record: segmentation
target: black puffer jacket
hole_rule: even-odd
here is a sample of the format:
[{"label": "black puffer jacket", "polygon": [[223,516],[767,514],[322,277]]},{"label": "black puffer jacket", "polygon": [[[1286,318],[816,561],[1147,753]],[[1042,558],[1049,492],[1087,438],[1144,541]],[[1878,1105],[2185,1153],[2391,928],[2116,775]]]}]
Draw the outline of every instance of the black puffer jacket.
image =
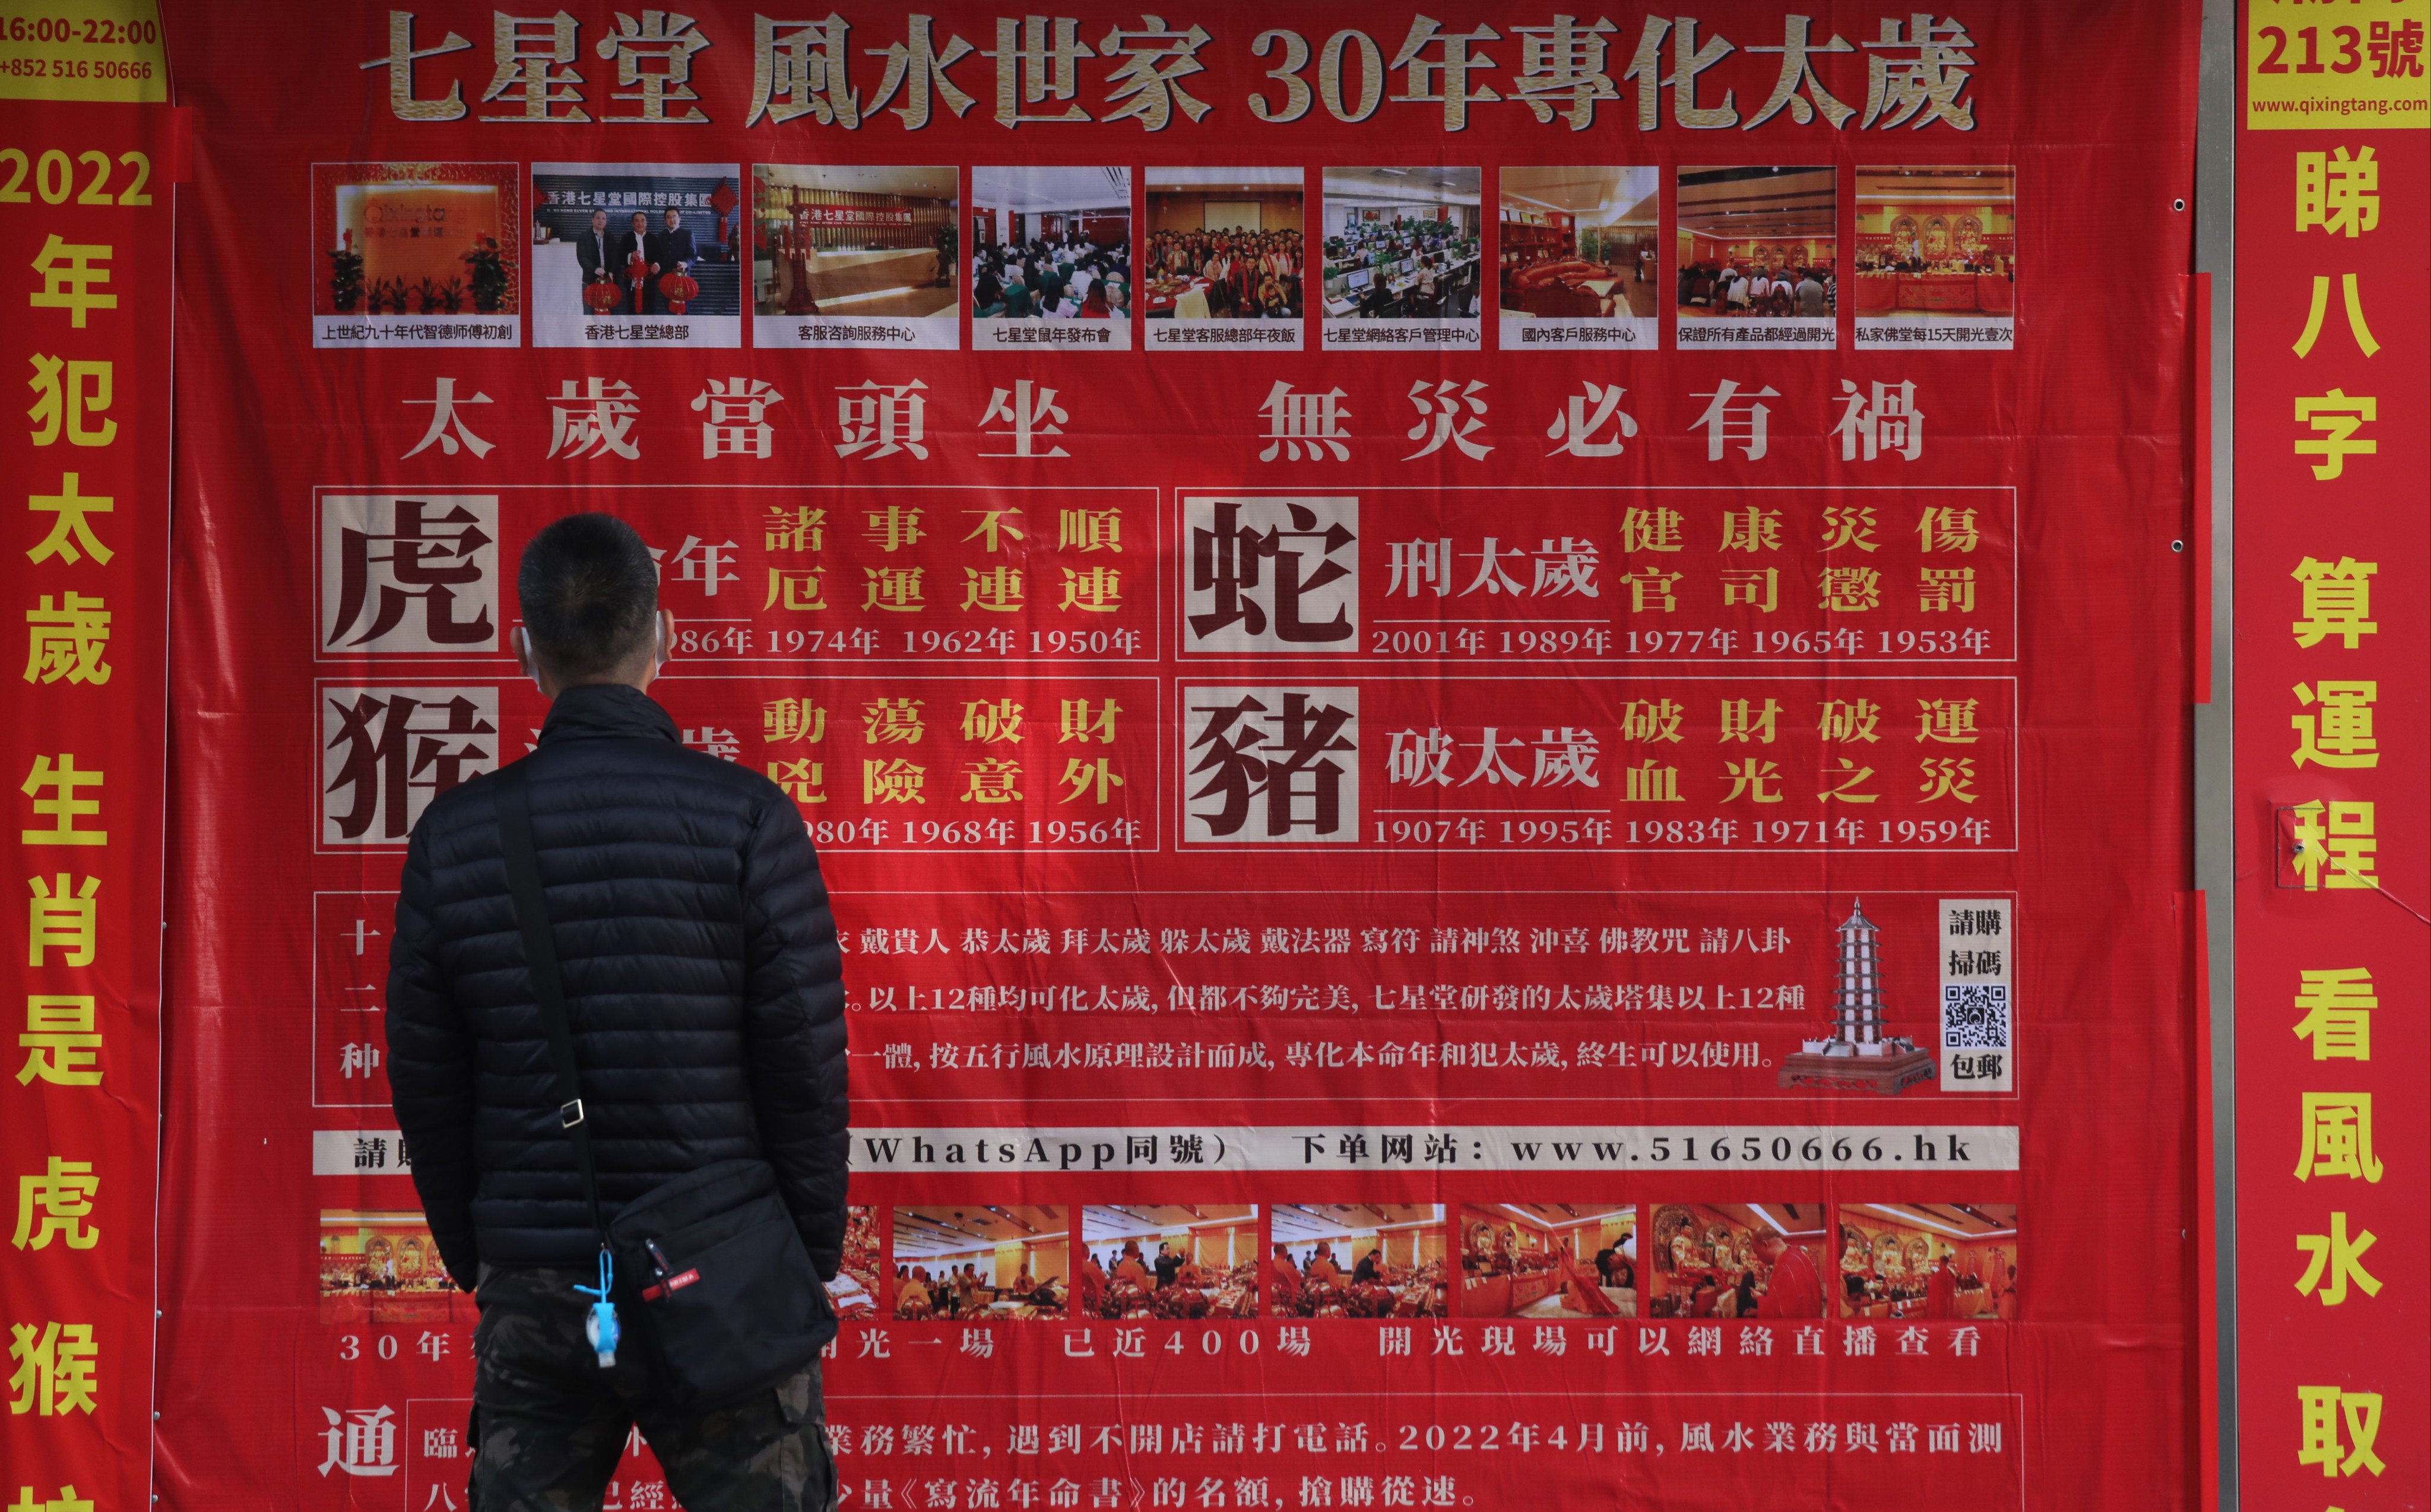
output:
[{"label": "black puffer jacket", "polygon": [[[769,1159],[820,1274],[832,1279],[840,1261],[847,1162],[847,1037],[838,945],[824,886],[797,809],[776,784],[752,771],[683,748],[669,714],[636,688],[587,684],[559,696],[529,760],[532,827],[568,1004],[603,1206],[609,1213],[667,1180],[715,1161],[755,1155]],[[507,1267],[586,1266],[597,1252],[508,886],[491,780],[476,779],[434,800],[411,834],[392,944],[387,1032],[394,1105],[431,1230],[451,1276],[469,1288],[480,1261]]]}]

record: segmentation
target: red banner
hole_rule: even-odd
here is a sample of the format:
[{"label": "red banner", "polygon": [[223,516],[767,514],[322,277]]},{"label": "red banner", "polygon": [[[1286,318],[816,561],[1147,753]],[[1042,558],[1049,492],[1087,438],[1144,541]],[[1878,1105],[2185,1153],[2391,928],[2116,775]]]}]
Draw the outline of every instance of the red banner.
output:
[{"label": "red banner", "polygon": [[[2138,1508],[2189,1497],[2191,994],[2187,970],[2188,317],[2194,8],[2090,4],[1811,18],[1732,0],[1694,15],[1478,8],[1311,22],[1300,8],[755,18],[749,8],[511,17],[453,2],[410,9],[170,7],[199,193],[179,244],[179,552],[176,982],[159,1433],[164,1504],[461,1508],[472,1309],[439,1269],[386,1099],[381,992],[403,840],[431,798],[526,752],[545,711],[506,653],[523,543],[569,510],[616,512],[651,545],[681,640],[659,696],[690,745],[767,774],[798,802],[837,899],[852,1016],[855,1208],[826,1410],[849,1508],[1844,1504]],[[772,234],[783,189],[897,196],[937,245],[801,252]],[[1912,255],[1859,242],[1883,206],[1919,220]],[[638,1443],[611,1504],[668,1504]]]},{"label": "red banner", "polygon": [[0,1491],[17,1508],[143,1507],[151,1496],[160,1045],[161,916],[170,494],[172,212],[183,148],[168,108],[158,20],[119,8],[59,6],[36,22],[10,12],[0,46],[0,288],[12,400],[0,438],[0,465],[10,481],[8,546],[0,556],[11,637],[0,753],[10,806],[0,847],[6,860],[8,1076],[0,1082],[0,1129],[10,1241],[0,1252],[0,1319],[9,1341],[0,1439]]},{"label": "red banner", "polygon": [[2431,890],[2431,712],[2425,697],[2431,629],[2417,584],[2431,571],[2431,462],[2422,421],[2431,404],[2431,319],[2409,285],[2431,225],[2431,95],[2422,54],[2431,6],[2415,1],[2354,14],[2254,0],[2242,8],[2237,170],[2237,855],[2236,1212],[2238,1486],[2249,1504],[2420,1507],[2431,1482],[2422,1448],[2431,1422],[2431,1319],[2424,1306],[2431,1135],[2421,1093],[2431,947],[2423,915]]}]

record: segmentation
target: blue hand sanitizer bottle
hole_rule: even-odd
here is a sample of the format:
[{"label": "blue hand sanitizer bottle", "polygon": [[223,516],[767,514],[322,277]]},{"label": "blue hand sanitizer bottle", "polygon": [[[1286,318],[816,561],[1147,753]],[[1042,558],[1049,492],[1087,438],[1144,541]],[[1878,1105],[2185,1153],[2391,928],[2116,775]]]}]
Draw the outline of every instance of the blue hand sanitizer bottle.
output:
[{"label": "blue hand sanitizer bottle", "polygon": [[615,1308],[609,1297],[612,1285],[612,1258],[603,1246],[599,1261],[599,1283],[596,1288],[576,1285],[577,1292],[595,1298],[585,1321],[585,1337],[594,1349],[598,1366],[604,1369],[614,1367],[620,1330]]}]

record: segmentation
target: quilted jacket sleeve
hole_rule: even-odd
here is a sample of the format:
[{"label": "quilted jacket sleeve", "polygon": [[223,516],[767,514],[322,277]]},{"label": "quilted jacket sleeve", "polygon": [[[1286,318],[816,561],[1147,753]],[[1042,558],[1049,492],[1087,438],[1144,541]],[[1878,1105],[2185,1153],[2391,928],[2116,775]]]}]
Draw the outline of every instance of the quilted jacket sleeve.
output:
[{"label": "quilted jacket sleeve", "polygon": [[840,1268],[848,1168],[847,1056],[844,989],[836,931],[816,860],[797,810],[773,788],[753,830],[745,859],[746,987],[746,1054],[755,1110],[764,1152],[778,1173],[780,1188],[822,1278],[832,1279]]},{"label": "quilted jacket sleeve", "polygon": [[391,943],[386,1024],[389,1076],[395,1117],[411,1162],[411,1171],[431,1232],[451,1278],[465,1290],[473,1289],[479,1266],[472,1206],[478,1173],[475,1151],[474,1037],[431,957],[431,880],[426,828],[418,825],[410,842]]}]

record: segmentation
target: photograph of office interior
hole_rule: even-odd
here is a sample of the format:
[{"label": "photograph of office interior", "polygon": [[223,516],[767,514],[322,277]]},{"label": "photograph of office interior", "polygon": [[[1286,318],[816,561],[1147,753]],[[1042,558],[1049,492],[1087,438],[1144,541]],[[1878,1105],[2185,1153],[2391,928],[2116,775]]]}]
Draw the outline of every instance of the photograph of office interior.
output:
[{"label": "photograph of office interior", "polygon": [[1071,1245],[1071,1209],[1061,1206],[898,1206],[892,1211],[891,1279],[896,1319],[912,1321],[950,1319],[974,1321],[1062,1318],[1067,1304]]},{"label": "photograph of office interior", "polygon": [[2013,1320],[2018,1315],[2019,1207],[2008,1203],[1855,1203],[1839,1206],[1841,1316],[1854,1318],[1969,1321]]},{"label": "photograph of office interior", "polygon": [[764,317],[841,314],[916,318],[954,315],[951,247],[957,218],[958,169],[954,166],[853,166],[762,163],[754,166],[754,312]]},{"label": "photograph of office interior", "polygon": [[1498,236],[1499,300],[1506,345],[1519,341],[1515,328],[1537,320],[1644,322],[1638,341],[1651,344],[1659,312],[1659,170],[1651,167],[1566,166],[1550,168],[1509,167],[1500,171]]},{"label": "photograph of office interior", "polygon": [[1325,169],[1322,181],[1324,311],[1329,319],[1442,320],[1474,318],[1479,309],[1481,234],[1481,170],[1430,166]]},{"label": "photograph of office interior", "polygon": [[1302,317],[1304,175],[1299,167],[1188,167],[1146,170],[1142,303],[1148,320],[1296,319]]},{"label": "photograph of office interior", "polygon": [[1853,294],[1856,315],[1865,322],[2005,326],[2013,321],[2016,265],[2015,168],[2004,166],[1931,167],[1861,167],[1857,169]]},{"label": "photograph of office interior", "polygon": [[1763,317],[1829,321],[1837,307],[1836,172],[1833,167],[1752,166],[1685,170],[1679,174],[1675,213],[1676,308],[1683,321]]}]

